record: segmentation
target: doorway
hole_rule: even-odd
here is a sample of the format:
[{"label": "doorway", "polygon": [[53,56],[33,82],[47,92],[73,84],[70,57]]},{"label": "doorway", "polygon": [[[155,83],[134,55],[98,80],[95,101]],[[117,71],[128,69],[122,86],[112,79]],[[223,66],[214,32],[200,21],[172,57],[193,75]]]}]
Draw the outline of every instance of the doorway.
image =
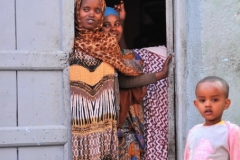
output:
[{"label": "doorway", "polygon": [[[174,52],[174,14],[173,0],[124,0],[125,7],[126,13],[126,17],[124,27],[124,33],[125,39],[127,46],[131,49],[165,45],[169,54]],[[168,113],[169,117],[168,121],[168,159],[177,159],[177,155],[176,150],[177,150],[176,143],[176,125],[175,118],[176,120],[175,107],[175,69],[174,67],[176,62],[172,61],[173,62],[171,66],[169,71],[168,82],[169,83],[168,90]],[[107,6],[113,7],[115,3],[116,4],[120,4],[120,0],[106,0]]]},{"label": "doorway", "polygon": [[[166,45],[166,12],[166,7],[165,0],[126,0],[124,1],[126,13],[127,15],[125,20],[124,33],[126,43],[129,49],[130,48],[139,48],[162,45]],[[119,0],[106,0],[107,6],[113,7],[115,3],[116,4],[119,4]]]}]

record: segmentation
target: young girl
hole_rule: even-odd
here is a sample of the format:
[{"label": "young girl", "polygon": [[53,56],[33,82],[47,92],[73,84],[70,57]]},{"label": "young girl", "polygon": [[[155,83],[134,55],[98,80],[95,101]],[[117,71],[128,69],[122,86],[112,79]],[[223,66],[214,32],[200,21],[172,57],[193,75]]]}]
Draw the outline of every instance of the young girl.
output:
[{"label": "young girl", "polygon": [[196,100],[194,100],[194,104],[200,113],[205,119],[205,123],[194,126],[189,132],[186,144],[185,152],[184,156],[184,160],[233,160],[240,160],[240,128],[235,124],[222,120],[222,115],[225,110],[229,108],[230,104],[230,99],[228,98],[229,90],[229,86],[227,82],[221,78],[213,76],[209,76],[199,81],[196,87],[195,94],[196,92]]},{"label": "young girl", "polygon": [[[118,159],[117,119],[119,108],[119,93],[117,80],[118,75],[115,69],[125,75],[132,76],[140,75],[140,73],[134,69],[126,65],[123,61],[121,53],[115,37],[108,33],[104,33],[99,31],[102,25],[103,16],[103,12],[105,9],[105,0],[77,0],[75,8],[75,32],[74,51],[70,56],[70,84],[71,100],[72,122],[72,139],[73,159],[89,159],[93,160],[102,159]],[[167,75],[168,66],[170,58],[166,63],[163,75]],[[157,81],[153,77],[152,82]]]}]

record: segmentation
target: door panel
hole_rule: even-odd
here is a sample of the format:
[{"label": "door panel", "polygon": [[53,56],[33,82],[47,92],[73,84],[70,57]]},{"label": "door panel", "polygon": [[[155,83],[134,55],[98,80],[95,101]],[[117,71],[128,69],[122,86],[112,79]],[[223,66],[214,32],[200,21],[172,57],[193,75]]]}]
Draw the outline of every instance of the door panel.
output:
[{"label": "door panel", "polygon": [[61,1],[59,0],[39,0],[32,2],[32,0],[23,0],[19,1],[16,1],[16,13],[17,19],[16,23],[17,29],[17,49],[20,50],[56,50],[61,50],[62,35],[61,18],[62,14]]},{"label": "door panel", "polygon": [[1,160],[17,160],[17,148],[0,148],[0,154]]},{"label": "door panel", "polygon": [[62,145],[62,146],[68,142],[68,129],[66,126],[62,125],[48,125],[44,126],[32,126],[12,127],[1,127],[0,130],[1,135],[0,138],[0,147],[6,147],[25,146],[34,146],[55,145]]},{"label": "door panel", "polygon": [[19,109],[18,116],[19,119],[18,124],[20,126],[24,126],[47,125],[59,125],[63,124],[62,120],[63,120],[62,114],[63,110],[63,88],[62,71],[18,71],[18,111]]},{"label": "door panel", "polygon": [[16,72],[14,71],[0,71],[0,127],[13,127],[17,126],[17,94],[16,88],[17,90],[16,83]]},{"label": "door panel", "polygon": [[61,51],[41,51],[15,50],[0,50],[0,70],[61,70],[65,69],[68,63],[67,56],[68,58],[68,53]]},{"label": "door panel", "polygon": [[0,159],[7,160],[55,160],[67,160],[72,159],[71,152],[71,118],[69,84],[68,56],[72,49],[74,36],[74,0],[63,1],[61,0],[53,0],[49,1],[45,0],[23,0],[19,1],[13,0],[0,0],[0,18],[1,22],[0,39],[0,136]]},{"label": "door panel", "polygon": [[14,0],[1,0],[0,5],[0,29],[0,50],[14,50],[15,48],[15,7]]},{"label": "door panel", "polygon": [[53,146],[49,147],[20,147],[19,150],[19,160],[56,160],[63,159],[63,147],[61,146]]}]

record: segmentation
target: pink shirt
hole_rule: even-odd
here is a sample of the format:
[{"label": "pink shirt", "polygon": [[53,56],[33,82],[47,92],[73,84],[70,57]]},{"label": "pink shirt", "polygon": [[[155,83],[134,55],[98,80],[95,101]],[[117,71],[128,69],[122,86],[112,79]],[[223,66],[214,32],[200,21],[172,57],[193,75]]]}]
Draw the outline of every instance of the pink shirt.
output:
[{"label": "pink shirt", "polygon": [[184,156],[184,160],[240,160],[240,127],[235,124],[231,124],[230,122],[226,122],[222,121],[217,124],[210,126],[205,126],[202,124],[197,125],[192,128],[189,132],[187,139]]}]

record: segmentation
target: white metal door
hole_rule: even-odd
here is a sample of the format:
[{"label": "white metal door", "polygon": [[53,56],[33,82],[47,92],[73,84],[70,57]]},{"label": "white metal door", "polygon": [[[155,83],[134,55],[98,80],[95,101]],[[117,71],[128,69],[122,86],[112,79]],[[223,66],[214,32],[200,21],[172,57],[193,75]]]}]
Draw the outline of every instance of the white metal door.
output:
[{"label": "white metal door", "polygon": [[68,55],[71,51],[73,43],[74,33],[74,0],[63,1],[61,0],[1,0],[0,3],[0,160],[67,160],[71,159],[71,124],[69,98],[68,61]]}]

